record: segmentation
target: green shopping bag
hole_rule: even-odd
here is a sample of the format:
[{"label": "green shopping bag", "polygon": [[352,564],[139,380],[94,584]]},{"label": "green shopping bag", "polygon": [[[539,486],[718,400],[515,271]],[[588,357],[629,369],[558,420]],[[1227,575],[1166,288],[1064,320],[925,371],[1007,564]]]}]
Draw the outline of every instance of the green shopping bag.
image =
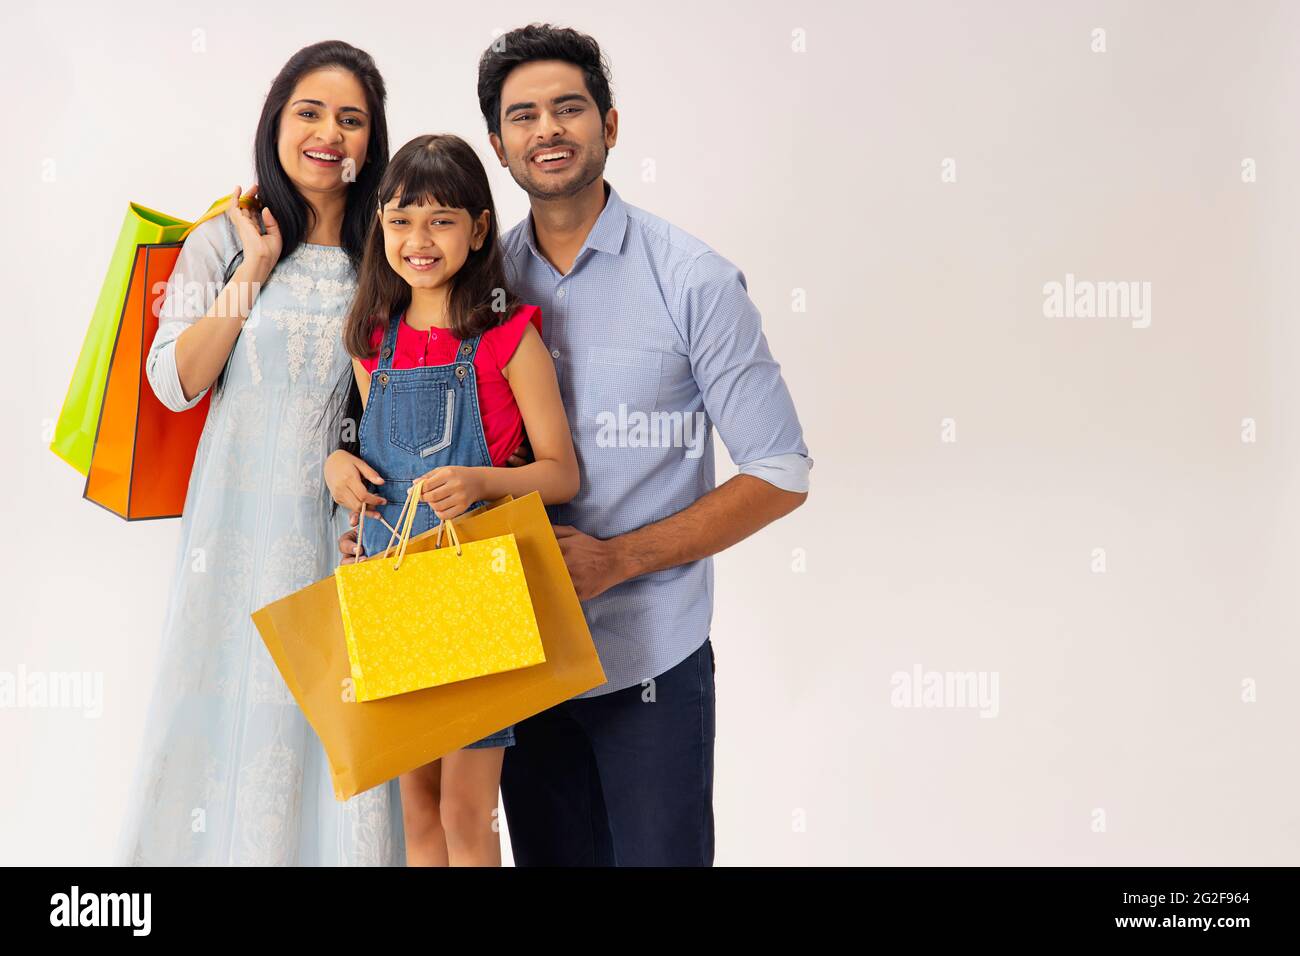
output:
[{"label": "green shopping bag", "polygon": [[50,449],[84,475],[89,472],[114,346],[139,245],[182,241],[199,224],[224,212],[230,196],[216,200],[204,215],[192,223],[134,203],[130,204],[89,326],[55,430]]}]

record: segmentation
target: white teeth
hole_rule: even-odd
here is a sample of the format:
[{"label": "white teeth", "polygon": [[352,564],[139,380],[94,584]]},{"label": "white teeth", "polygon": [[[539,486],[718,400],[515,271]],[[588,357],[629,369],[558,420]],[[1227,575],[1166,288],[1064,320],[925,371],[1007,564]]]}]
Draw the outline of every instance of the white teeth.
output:
[{"label": "white teeth", "polygon": [[309,157],[330,161],[336,161],[339,157],[333,154],[324,153],[312,151],[305,151]]},{"label": "white teeth", "polygon": [[568,151],[561,151],[556,153],[542,154],[536,157],[535,156],[535,161],[540,162],[552,159],[566,158],[570,155]]},{"label": "white teeth", "polygon": [[407,261],[416,266],[431,264],[435,262],[437,258],[429,257],[407,257]]}]

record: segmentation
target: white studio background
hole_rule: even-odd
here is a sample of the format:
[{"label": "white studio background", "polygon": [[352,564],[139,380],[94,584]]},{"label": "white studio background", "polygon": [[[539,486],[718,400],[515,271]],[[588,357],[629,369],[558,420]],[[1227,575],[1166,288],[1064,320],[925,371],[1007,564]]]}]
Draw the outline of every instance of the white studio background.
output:
[{"label": "white studio background", "polygon": [[[1,160],[12,216],[0,242],[11,358],[0,391],[11,497],[0,574],[0,670],[102,673],[104,712],[0,708],[0,862],[105,864],[116,841],[153,681],[178,521],[126,523],[81,500],[82,480],[46,448],[128,200],[188,216],[250,177],[252,130],[270,80],[293,51],[319,39],[342,38],[372,52],[387,81],[392,149],[421,132],[456,131],[491,158],[474,93],[476,59],[496,31],[544,19],[594,34],[610,56],[622,130],[606,174],[627,200],[675,222],[742,266],[795,399],[815,463],[807,505],[719,558],[713,637],[718,657],[717,860],[718,864],[1297,864],[1297,540],[1297,215],[1300,211],[1300,7],[1282,3],[659,3],[642,7],[592,2],[425,5],[150,3],[117,9],[95,3],[32,5],[6,12],[4,75],[11,134]],[[1047,318],[1045,283],[1086,280],[1149,283],[1149,320]],[[900,671],[997,677],[996,709],[896,706]],[[525,194],[490,163],[504,225],[526,214]],[[719,483],[735,470],[720,450]]]}]

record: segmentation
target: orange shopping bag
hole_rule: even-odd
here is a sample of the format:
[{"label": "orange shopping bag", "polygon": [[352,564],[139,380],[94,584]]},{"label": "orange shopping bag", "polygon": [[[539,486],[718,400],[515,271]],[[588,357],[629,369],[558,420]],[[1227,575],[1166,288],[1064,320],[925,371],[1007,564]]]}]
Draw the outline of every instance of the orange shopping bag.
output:
[{"label": "orange shopping bag", "polygon": [[167,284],[180,253],[184,239],[199,224],[224,213],[233,197],[224,197],[192,224],[132,203],[56,430],[52,449],[86,474],[83,497],[129,520],[180,516],[183,510],[195,454],[210,406],[210,392],[194,407],[176,414],[161,404],[147,381],[145,360],[156,333]]},{"label": "orange shopping bag", "polygon": [[112,356],[94,447],[83,496],[126,519],[176,517],[182,513],[198,441],[206,421],[211,392],[191,409],[176,414],[168,409],[155,396],[146,378],[145,359],[157,330],[162,296],[181,249],[180,243],[138,245]]}]

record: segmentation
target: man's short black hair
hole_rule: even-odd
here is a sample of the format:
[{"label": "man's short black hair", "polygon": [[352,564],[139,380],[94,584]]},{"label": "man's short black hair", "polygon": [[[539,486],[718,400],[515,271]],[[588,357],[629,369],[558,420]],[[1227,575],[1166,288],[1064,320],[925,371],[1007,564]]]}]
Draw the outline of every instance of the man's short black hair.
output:
[{"label": "man's short black hair", "polygon": [[477,89],[481,110],[490,132],[500,135],[501,90],[507,77],[512,70],[526,63],[545,60],[556,60],[571,63],[583,71],[588,92],[597,106],[602,123],[613,104],[609,68],[595,39],[571,29],[544,24],[531,24],[499,36],[480,58]]}]

